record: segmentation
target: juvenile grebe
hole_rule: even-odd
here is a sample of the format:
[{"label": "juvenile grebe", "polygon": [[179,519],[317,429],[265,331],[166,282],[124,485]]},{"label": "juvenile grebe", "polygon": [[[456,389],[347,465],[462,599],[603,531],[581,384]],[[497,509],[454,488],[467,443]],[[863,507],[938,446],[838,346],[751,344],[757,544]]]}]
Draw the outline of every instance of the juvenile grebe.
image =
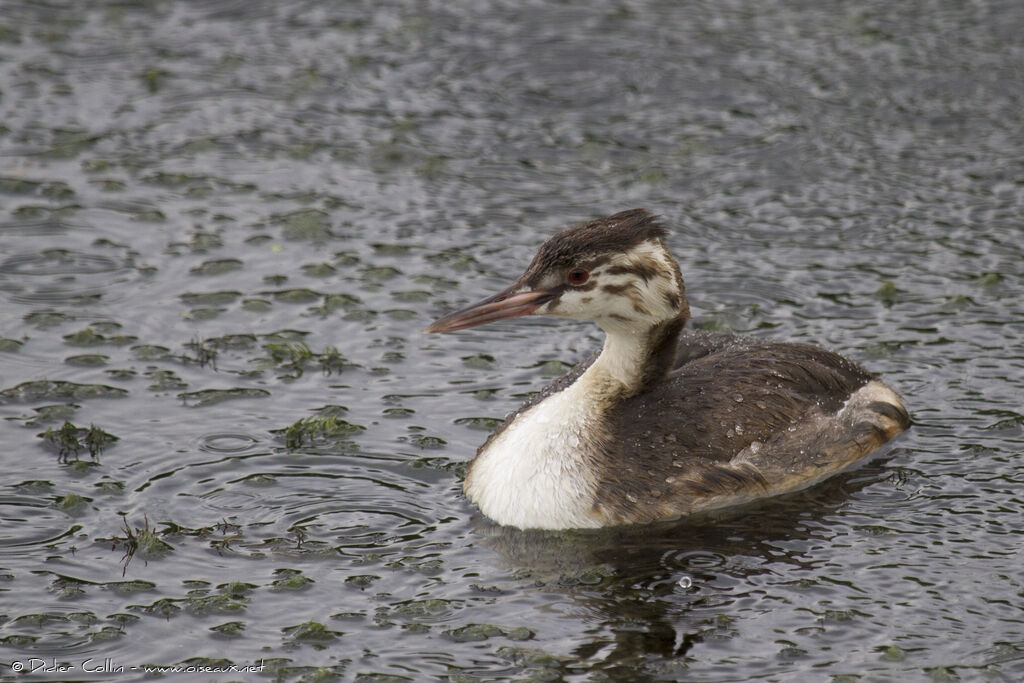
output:
[{"label": "juvenile grebe", "polygon": [[663,520],[804,488],[861,459],[909,426],[909,417],[898,395],[856,364],[832,352],[804,344],[778,343],[682,330],[690,316],[680,269],[664,244],[667,228],[646,210],[633,209],[571,228],[544,243],[525,272],[506,290],[434,322],[426,332],[447,332],[532,313],[595,321],[607,334],[603,349],[546,388],[516,412],[483,444],[469,467],[463,490],[484,514],[500,524],[524,528],[560,529],[629,524]]}]

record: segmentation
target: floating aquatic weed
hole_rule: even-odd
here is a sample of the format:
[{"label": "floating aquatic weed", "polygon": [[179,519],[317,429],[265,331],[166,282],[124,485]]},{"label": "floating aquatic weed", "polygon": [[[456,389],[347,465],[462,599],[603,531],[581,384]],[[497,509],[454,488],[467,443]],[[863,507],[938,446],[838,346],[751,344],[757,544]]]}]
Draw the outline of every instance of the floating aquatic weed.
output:
[{"label": "floating aquatic weed", "polygon": [[102,481],[94,484],[94,487],[101,493],[109,495],[120,495],[124,493],[126,486],[124,482],[116,481]]},{"label": "floating aquatic weed", "polygon": [[883,281],[874,294],[882,301],[885,306],[890,307],[895,303],[897,299],[903,292],[891,281]]},{"label": "floating aquatic weed", "polygon": [[230,533],[225,532],[221,538],[213,539],[210,542],[210,546],[217,551],[218,555],[222,555],[226,551],[232,551],[231,543],[240,539],[243,537],[239,526],[239,532],[235,533]]},{"label": "floating aquatic weed", "polygon": [[910,480],[910,475],[904,468],[896,468],[886,479],[886,481],[892,484],[897,490],[901,490],[904,485]]},{"label": "floating aquatic weed", "polygon": [[87,510],[91,499],[87,498],[75,493],[69,493],[56,499],[56,507],[62,511],[72,516],[78,516]]},{"label": "floating aquatic weed", "polygon": [[104,192],[121,192],[127,189],[128,185],[123,181],[112,178],[98,178],[89,181],[90,185],[97,187]]},{"label": "floating aquatic weed", "polygon": [[186,305],[195,307],[200,306],[213,307],[227,305],[233,303],[242,296],[242,293],[237,291],[215,291],[211,292],[194,293],[189,291],[178,296]]},{"label": "floating aquatic weed", "polygon": [[904,660],[906,656],[906,652],[898,645],[893,644],[886,646],[879,646],[875,648],[875,652],[880,652],[882,660],[896,662]]},{"label": "floating aquatic weed", "polygon": [[97,539],[101,541],[110,541],[112,550],[123,548],[124,554],[121,560],[123,567],[121,576],[125,576],[128,567],[135,555],[139,554],[148,566],[148,559],[158,559],[173,550],[173,546],[160,539],[156,530],[150,527],[148,517],[144,515],[144,523],[142,527],[132,528],[127,521],[127,516],[122,514],[122,520],[124,537],[117,536],[107,539]]},{"label": "floating aquatic weed", "polygon": [[133,379],[137,374],[137,370],[130,368],[113,368],[105,370],[105,373],[113,379]]},{"label": "floating aquatic weed", "polygon": [[223,246],[223,242],[220,236],[214,233],[197,230],[192,235],[189,243],[173,243],[169,246],[174,247],[179,245],[184,246],[194,253],[205,253],[210,250],[219,248]]},{"label": "floating aquatic weed", "polygon": [[324,296],[319,292],[306,288],[292,288],[290,289],[280,290],[261,293],[272,296],[276,300],[285,303],[300,304],[319,300]]},{"label": "floating aquatic weed", "polygon": [[0,352],[11,353],[16,353],[22,348],[23,342],[18,340],[5,338],[0,338]]},{"label": "floating aquatic weed", "polygon": [[539,370],[540,374],[544,376],[560,376],[564,374],[573,367],[573,364],[555,359],[549,360],[536,363],[533,367]]},{"label": "floating aquatic weed", "polygon": [[385,243],[372,243],[371,246],[376,253],[383,255],[404,255],[409,253],[413,249],[412,245],[407,244]]},{"label": "floating aquatic weed", "polygon": [[146,372],[145,376],[153,380],[153,383],[147,386],[147,389],[158,392],[163,391],[169,391],[186,389],[189,385],[178,377],[176,373],[170,370],[160,369],[153,369]]},{"label": "floating aquatic weed", "polygon": [[990,424],[982,428],[986,430],[1008,430],[1019,431],[1024,424],[1024,415],[1008,410],[991,409],[977,411],[979,415],[990,416],[998,419]]},{"label": "floating aquatic weed", "polygon": [[984,272],[975,277],[975,281],[982,286],[991,286],[1003,282],[1005,278],[1001,273],[995,272]]},{"label": "floating aquatic weed", "polygon": [[401,271],[391,266],[367,266],[362,270],[361,275],[364,284],[378,283],[383,281],[392,279],[401,275]]},{"label": "floating aquatic weed", "polygon": [[344,317],[344,320],[352,322],[366,323],[372,321],[378,314],[376,311],[364,309],[355,309],[347,312]]},{"label": "floating aquatic weed", "polygon": [[391,292],[392,298],[407,303],[420,303],[428,301],[432,296],[432,292],[423,290],[401,290]]},{"label": "floating aquatic weed", "polygon": [[58,456],[59,462],[67,463],[72,454],[77,461],[79,451],[86,449],[93,460],[97,460],[103,449],[119,440],[119,437],[109,433],[92,424],[88,428],[78,427],[66,420],[59,429],[49,428],[44,432],[37,435],[58,449]]},{"label": "floating aquatic weed", "polygon": [[172,538],[176,536],[185,536],[205,539],[220,533],[220,538],[210,538],[210,547],[214,548],[220,555],[224,551],[232,550],[231,543],[242,538],[242,526],[224,520],[213,525],[196,528],[185,527],[174,522],[163,522],[163,528],[158,534],[165,538]]},{"label": "floating aquatic weed", "polygon": [[25,427],[34,427],[41,426],[48,423],[67,421],[80,406],[76,404],[56,404],[33,408],[36,414],[32,416],[24,416],[20,419],[24,420]]},{"label": "floating aquatic weed", "polygon": [[245,629],[245,623],[240,621],[231,621],[210,628],[209,630],[226,637],[240,637]]},{"label": "floating aquatic weed", "polygon": [[414,319],[419,315],[416,311],[408,309],[388,309],[382,312],[393,320],[405,321]]},{"label": "floating aquatic weed", "polygon": [[315,580],[303,575],[300,570],[285,568],[281,569],[275,570],[274,574],[278,577],[272,583],[272,589],[279,591],[290,591],[303,590],[309,587]]},{"label": "floating aquatic weed", "polygon": [[64,614],[44,613],[32,614],[26,614],[13,619],[7,624],[19,628],[25,628],[40,629],[48,625],[63,624],[67,624],[71,622],[70,617]]},{"label": "floating aquatic weed", "polygon": [[62,181],[47,181],[33,180],[10,176],[0,176],[0,192],[7,194],[45,196],[58,199],[67,198],[74,195],[74,191]]},{"label": "floating aquatic weed", "polygon": [[91,327],[87,327],[72,333],[63,336],[63,340],[69,345],[74,346],[82,346],[84,347],[105,344],[107,341],[106,337],[99,333]]},{"label": "floating aquatic weed", "polygon": [[84,438],[82,440],[85,446],[89,451],[91,457],[97,458],[104,448],[119,440],[119,437],[103,430],[90,423],[90,427],[86,431]]},{"label": "floating aquatic weed", "polygon": [[49,493],[54,489],[54,483],[46,480],[27,480],[11,486],[18,491],[26,495],[33,495]]},{"label": "floating aquatic weed", "polygon": [[137,76],[143,82],[150,93],[157,93],[163,86],[165,80],[173,75],[172,73],[155,66],[147,69]]},{"label": "floating aquatic weed", "polygon": [[260,313],[268,311],[272,309],[273,305],[271,301],[265,299],[251,298],[245,298],[241,304],[241,308],[246,311],[254,313]]},{"label": "floating aquatic weed", "polygon": [[393,418],[401,418],[408,417],[415,414],[415,410],[402,407],[392,407],[384,410],[382,414],[386,417]]},{"label": "floating aquatic weed", "polygon": [[67,357],[64,362],[69,365],[80,367],[99,367],[108,364],[110,360],[109,356],[101,354],[81,354]]},{"label": "floating aquatic weed", "polygon": [[478,642],[487,640],[494,637],[503,637],[516,641],[524,641],[533,638],[535,634],[531,629],[524,627],[505,627],[488,624],[469,624],[462,627],[447,630],[442,633],[443,636],[456,642]]},{"label": "floating aquatic weed", "polygon": [[336,347],[327,346],[319,356],[320,364],[324,375],[340,374],[345,366],[349,363]]},{"label": "floating aquatic weed", "polygon": [[83,150],[95,144],[103,138],[105,134],[94,134],[85,130],[67,128],[69,129],[55,129],[51,147],[42,153],[47,157],[61,159],[69,159],[75,157]]},{"label": "floating aquatic weed", "polygon": [[353,575],[346,578],[344,582],[347,586],[364,590],[382,578],[380,576],[367,574],[362,574],[360,575]]},{"label": "floating aquatic weed", "polygon": [[510,646],[503,646],[496,649],[496,654],[517,666],[532,669],[541,669],[528,680],[562,680],[565,675],[559,675],[570,658],[552,654],[541,649]]},{"label": "floating aquatic weed", "polygon": [[212,527],[219,532],[225,534],[229,532],[236,533],[240,533],[242,529],[241,525],[227,521],[226,519],[223,519]]},{"label": "floating aquatic weed", "polygon": [[496,360],[494,356],[487,354],[481,353],[462,357],[461,359],[467,367],[475,369],[488,369],[492,368],[495,361]]},{"label": "floating aquatic weed", "polygon": [[263,281],[274,285],[280,285],[288,281],[289,277],[284,274],[269,274],[262,277]]},{"label": "floating aquatic weed", "polygon": [[463,608],[462,601],[438,598],[427,598],[429,599],[408,600],[397,603],[390,608],[390,615],[397,618],[419,621],[441,621],[453,614],[455,610]]},{"label": "floating aquatic weed", "polygon": [[360,260],[358,254],[353,251],[338,251],[340,252],[335,252],[333,257],[336,265],[341,266],[350,266],[358,264]]},{"label": "floating aquatic weed", "polygon": [[343,632],[332,631],[322,624],[313,621],[309,621],[295,626],[285,627],[282,631],[289,636],[292,645],[296,646],[304,643],[312,645],[316,649],[322,649],[326,647],[325,643],[332,641],[343,635]]},{"label": "floating aquatic weed", "polygon": [[283,237],[287,240],[294,241],[324,242],[334,236],[329,226],[329,213],[316,209],[302,209],[286,214],[272,216],[271,220],[276,224],[281,225]]},{"label": "floating aquatic weed", "polygon": [[0,645],[6,645],[15,648],[28,648],[33,646],[39,639],[38,637],[18,634],[12,634],[12,635],[0,638]]},{"label": "floating aquatic weed", "polygon": [[436,436],[421,434],[415,434],[409,437],[398,437],[398,441],[407,441],[419,448],[424,449],[438,449],[443,448],[448,444],[445,440]]},{"label": "floating aquatic weed", "polygon": [[289,329],[283,329],[262,335],[266,343],[283,343],[300,341],[304,339],[309,333],[305,331]]},{"label": "floating aquatic weed", "polygon": [[203,344],[208,348],[216,350],[235,349],[248,349],[254,346],[258,342],[258,338],[255,334],[243,333],[241,334],[229,334],[211,338],[204,341]]},{"label": "floating aquatic weed", "polygon": [[130,349],[138,360],[162,360],[171,357],[171,350],[164,346],[149,344],[134,345]]},{"label": "floating aquatic weed", "polygon": [[185,403],[194,407],[206,407],[230,400],[268,397],[272,394],[267,390],[256,388],[245,388],[240,387],[228,389],[209,389],[177,394]]},{"label": "floating aquatic weed", "polygon": [[313,410],[319,415],[324,416],[341,416],[346,414],[349,412],[346,406],[335,404],[327,404]]},{"label": "floating aquatic weed", "polygon": [[30,312],[22,318],[26,323],[39,329],[43,329],[60,325],[70,320],[73,317],[64,312],[55,310],[45,309]]},{"label": "floating aquatic weed", "polygon": [[308,277],[327,277],[336,273],[336,269],[330,264],[325,262],[301,265],[301,269]]},{"label": "floating aquatic weed", "polygon": [[455,424],[466,426],[472,429],[484,430],[489,432],[493,431],[502,424],[503,420],[498,418],[482,417],[466,417],[456,419]]},{"label": "floating aquatic weed", "polygon": [[296,525],[288,530],[295,536],[296,549],[301,549],[307,538],[308,534],[305,527]]},{"label": "floating aquatic weed", "polygon": [[238,612],[245,609],[248,603],[248,599],[238,600],[229,595],[222,594],[205,596],[193,596],[186,598],[186,607],[193,614],[200,616]]},{"label": "floating aquatic weed", "polygon": [[365,427],[345,421],[333,415],[314,416],[301,419],[284,429],[271,430],[272,433],[282,435],[287,448],[296,449],[308,444],[344,441],[354,435],[365,431]]},{"label": "floating aquatic weed", "polygon": [[183,317],[188,321],[210,321],[228,309],[225,308],[219,308],[212,306],[201,306],[197,308],[190,309]]},{"label": "floating aquatic weed", "polygon": [[182,360],[186,362],[195,362],[201,367],[208,365],[215,371],[217,370],[216,363],[216,359],[218,355],[217,345],[215,340],[203,340],[197,336],[183,346],[195,353],[195,356],[182,355]]},{"label": "floating aquatic weed", "polygon": [[463,247],[453,247],[439,251],[435,251],[426,255],[425,257],[427,261],[443,264],[445,270],[450,271],[452,270],[465,271],[478,267],[479,263],[477,259],[471,255],[462,253]]},{"label": "floating aquatic weed", "polygon": [[441,289],[455,289],[460,285],[457,281],[436,275],[424,274],[420,274],[411,278],[412,282],[428,286],[430,292],[436,292]]},{"label": "floating aquatic weed", "polygon": [[226,658],[206,657],[193,657],[178,662],[176,666],[184,668],[189,671],[220,670],[226,671],[237,666],[234,661]]},{"label": "floating aquatic weed", "polygon": [[412,468],[424,468],[447,472],[451,473],[456,479],[461,481],[465,479],[468,461],[454,461],[441,457],[421,457],[407,462]]},{"label": "floating aquatic weed", "polygon": [[115,626],[103,626],[99,631],[93,632],[89,635],[91,643],[98,643],[110,641],[118,639],[126,635],[126,632],[122,629]]},{"label": "floating aquatic weed", "polygon": [[131,595],[135,593],[152,591],[157,587],[156,583],[144,580],[134,579],[132,580],[108,582],[103,584],[107,589],[111,590],[120,595]]},{"label": "floating aquatic weed", "polygon": [[254,584],[238,581],[233,581],[228,583],[216,586],[224,594],[236,599],[244,598],[247,594],[259,587]]},{"label": "floating aquatic weed", "polygon": [[205,276],[218,276],[241,269],[245,263],[239,259],[231,258],[224,258],[205,261],[199,265],[190,269],[190,273],[194,275]]},{"label": "floating aquatic weed", "polygon": [[313,360],[316,355],[305,341],[300,340],[296,342],[270,343],[264,345],[264,349],[268,352],[270,360],[282,371],[286,371],[285,378],[296,379],[302,376],[307,365]]}]

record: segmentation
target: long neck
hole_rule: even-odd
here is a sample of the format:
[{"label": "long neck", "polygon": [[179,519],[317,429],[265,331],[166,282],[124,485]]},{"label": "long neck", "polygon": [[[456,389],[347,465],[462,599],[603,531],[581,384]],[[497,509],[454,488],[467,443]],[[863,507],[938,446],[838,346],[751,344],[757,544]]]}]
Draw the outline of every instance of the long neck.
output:
[{"label": "long neck", "polygon": [[647,329],[639,330],[615,326],[606,328],[606,339],[601,354],[578,381],[601,387],[608,393],[619,399],[638,394],[664,377],[672,368],[675,361],[678,336],[687,319],[684,314],[664,322]]}]

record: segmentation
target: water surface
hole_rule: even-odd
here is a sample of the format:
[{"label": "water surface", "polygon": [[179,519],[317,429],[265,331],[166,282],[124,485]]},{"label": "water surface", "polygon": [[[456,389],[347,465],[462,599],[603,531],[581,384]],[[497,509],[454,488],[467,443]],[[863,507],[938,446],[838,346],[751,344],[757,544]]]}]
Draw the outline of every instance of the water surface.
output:
[{"label": "water surface", "polygon": [[[36,679],[142,679],[144,665],[264,667],[254,673],[183,673],[173,680],[814,680],[1018,680],[1024,677],[1023,462],[1024,316],[1021,208],[1024,203],[1024,6],[1011,2],[725,2],[225,2],[6,2],[0,15],[0,327],[0,673],[37,659],[69,668]],[[826,345],[863,363],[904,394],[917,424],[876,458],[813,489],[736,511],[667,525],[586,533],[512,533],[481,520],[459,494],[464,465],[498,419],[601,342],[595,327],[554,320],[517,321],[440,337],[420,333],[431,320],[509,282],[548,235],[575,222],[636,206],[648,207],[670,223],[698,326]],[[90,424],[119,438],[94,455],[46,440],[67,422],[81,440]],[[89,659],[125,672],[84,671]]]}]

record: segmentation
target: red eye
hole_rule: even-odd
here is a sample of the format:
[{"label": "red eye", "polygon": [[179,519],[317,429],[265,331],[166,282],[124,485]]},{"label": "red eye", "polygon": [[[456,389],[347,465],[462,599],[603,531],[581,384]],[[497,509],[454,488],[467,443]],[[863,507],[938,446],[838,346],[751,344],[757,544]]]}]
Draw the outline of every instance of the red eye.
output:
[{"label": "red eye", "polygon": [[567,277],[569,284],[576,285],[581,285],[587,282],[590,276],[589,272],[586,270],[581,268],[577,268],[570,271]]}]

